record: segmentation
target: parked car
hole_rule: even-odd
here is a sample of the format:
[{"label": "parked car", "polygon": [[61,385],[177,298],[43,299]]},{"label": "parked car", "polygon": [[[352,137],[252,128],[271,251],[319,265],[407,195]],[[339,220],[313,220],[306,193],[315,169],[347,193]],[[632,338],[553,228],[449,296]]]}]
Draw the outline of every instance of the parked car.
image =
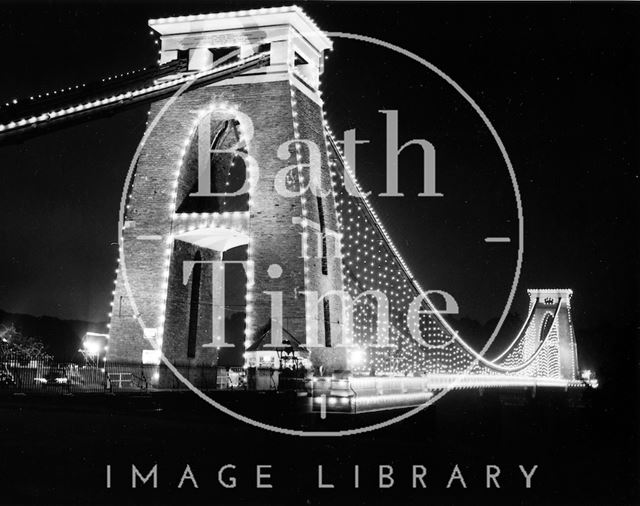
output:
[{"label": "parked car", "polygon": [[61,367],[51,367],[44,377],[34,378],[37,382],[41,383],[43,387],[60,386],[82,385],[84,382],[76,368],[70,367]]}]

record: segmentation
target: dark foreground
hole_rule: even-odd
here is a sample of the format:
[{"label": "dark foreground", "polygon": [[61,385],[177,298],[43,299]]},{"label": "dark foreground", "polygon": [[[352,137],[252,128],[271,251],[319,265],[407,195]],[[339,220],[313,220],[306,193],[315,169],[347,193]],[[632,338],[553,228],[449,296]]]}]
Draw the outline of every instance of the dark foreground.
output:
[{"label": "dark foreground", "polygon": [[[604,389],[578,396],[561,391],[537,391],[536,396],[490,391],[454,392],[414,417],[377,431],[350,437],[315,438],[286,436],[251,427],[215,410],[189,393],[155,394],[151,396],[8,396],[0,399],[0,504],[463,504],[638,504],[637,422],[633,408],[625,411],[623,392],[613,397]],[[308,429],[323,430],[354,424],[372,424],[389,418],[389,412],[360,415],[328,415],[326,420],[304,413],[294,398],[237,392],[219,400],[233,407],[273,423],[302,424]],[[158,464],[158,489],[150,482],[131,487],[132,464],[144,475]],[[378,465],[393,467],[394,487],[378,489]],[[412,488],[412,465],[422,465],[428,470],[424,480],[427,489]],[[499,489],[486,489],[486,465],[500,466]],[[273,488],[256,488],[256,465],[271,465],[261,471]],[[467,486],[465,490],[457,479],[448,490],[446,486],[457,463]],[[529,490],[518,464],[528,469],[538,464]],[[220,468],[230,463],[237,467],[223,470],[223,480],[228,486],[234,476],[237,488],[226,488],[217,481]],[[334,489],[318,489],[318,464],[323,465],[324,482],[334,484]],[[188,478],[177,488],[188,464],[199,488]],[[354,464],[359,466],[359,488],[354,488]],[[111,465],[111,488],[107,488],[106,467]]]}]

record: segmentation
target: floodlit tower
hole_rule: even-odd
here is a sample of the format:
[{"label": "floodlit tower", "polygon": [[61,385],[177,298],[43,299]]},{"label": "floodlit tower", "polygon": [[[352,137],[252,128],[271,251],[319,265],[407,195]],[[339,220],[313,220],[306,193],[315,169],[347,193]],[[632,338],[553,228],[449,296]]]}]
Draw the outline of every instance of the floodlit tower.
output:
[{"label": "floodlit tower", "polygon": [[[323,362],[327,370],[344,367],[346,354],[341,346],[341,306],[335,297],[318,305],[318,325],[305,321],[305,291],[325,292],[342,289],[339,231],[328,160],[319,87],[324,55],[332,43],[298,6],[149,20],[149,27],[161,36],[160,62],[181,58],[188,60],[187,69],[178,76],[163,76],[164,83],[187,73],[199,76],[176,98],[158,100],[151,105],[146,137],[128,192],[121,263],[114,293],[108,360],[151,363],[159,360],[156,345],[174,365],[242,365],[244,349],[269,329],[273,320],[310,349],[312,357]],[[311,174],[307,165],[312,154],[306,140],[319,147],[320,169],[318,178]],[[272,302],[277,300],[282,292],[282,315],[272,311]],[[277,183],[298,196],[287,196],[276,190]],[[276,347],[280,336],[271,331],[270,338]],[[231,262],[222,270],[211,261]]]}]

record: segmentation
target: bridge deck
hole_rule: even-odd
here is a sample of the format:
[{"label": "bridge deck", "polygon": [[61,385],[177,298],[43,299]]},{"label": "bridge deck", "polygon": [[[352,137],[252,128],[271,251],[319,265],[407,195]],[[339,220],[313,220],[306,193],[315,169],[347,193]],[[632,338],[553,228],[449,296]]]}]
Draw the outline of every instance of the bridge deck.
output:
[{"label": "bridge deck", "polygon": [[421,377],[376,377],[318,378],[314,379],[312,395],[313,399],[313,410],[319,412],[323,410],[330,412],[354,413],[421,406],[435,395],[445,390],[510,388],[533,389],[540,387],[569,389],[589,387],[597,387],[597,380],[588,381],[570,380],[559,378],[547,378],[522,376],[429,374]]}]

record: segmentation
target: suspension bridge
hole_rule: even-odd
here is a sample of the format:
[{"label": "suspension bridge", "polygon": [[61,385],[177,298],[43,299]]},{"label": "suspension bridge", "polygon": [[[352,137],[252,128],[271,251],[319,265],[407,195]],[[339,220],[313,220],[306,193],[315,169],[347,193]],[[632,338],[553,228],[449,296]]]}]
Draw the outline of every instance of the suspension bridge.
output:
[{"label": "suspension bridge", "polygon": [[[364,410],[420,404],[446,388],[537,387],[576,388],[597,383],[580,372],[571,312],[571,289],[529,289],[530,303],[525,323],[503,352],[491,359],[468,344],[435,308],[409,268],[358,183],[325,119],[321,87],[325,52],[332,50],[332,42],[301,8],[293,6],[149,20],[149,25],[160,46],[158,65],[5,102],[0,109],[0,144],[12,143],[143,104],[150,106],[146,130],[127,177],[121,204],[120,256],[115,275],[105,367],[115,361],[154,367],[164,358],[176,366],[232,364],[247,367],[274,367],[274,358],[285,344],[305,354],[309,366],[320,373],[314,378],[316,401],[333,410]],[[169,380],[158,374],[149,376],[159,389]],[[318,171],[311,169],[316,147]]]}]

